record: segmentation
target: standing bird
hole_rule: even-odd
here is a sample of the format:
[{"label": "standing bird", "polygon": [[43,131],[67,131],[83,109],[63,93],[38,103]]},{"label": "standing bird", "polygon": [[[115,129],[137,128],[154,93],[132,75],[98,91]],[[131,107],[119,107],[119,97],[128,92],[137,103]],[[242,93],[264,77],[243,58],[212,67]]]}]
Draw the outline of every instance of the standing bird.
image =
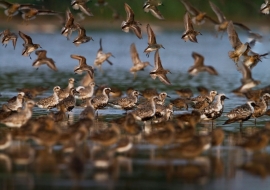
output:
[{"label": "standing bird", "polygon": [[114,65],[113,64],[109,59],[109,57],[112,57],[110,56],[114,57],[111,52],[105,53],[103,51],[102,44],[102,40],[100,37],[100,47],[97,53],[96,60],[95,58],[94,65],[97,67],[101,70],[101,66],[104,61],[107,61],[110,65]]},{"label": "standing bird", "polygon": [[251,101],[246,102],[248,103],[238,106],[230,111],[227,115],[227,116],[229,119],[225,121],[226,122],[222,125],[233,123],[236,122],[240,122],[240,127],[242,127],[242,123],[250,118],[254,112],[254,107],[256,106],[255,102]]},{"label": "standing bird", "polygon": [[138,100],[139,92],[135,90],[133,90],[127,97],[123,97],[116,100],[110,103],[108,104],[110,104],[114,107],[123,109],[127,111],[128,110],[130,110],[134,108],[135,107]]},{"label": "standing bird", "polygon": [[269,14],[270,6],[270,4],[268,0],[265,0],[265,3],[262,4],[260,8],[260,12],[264,14]]},{"label": "standing bird", "polygon": [[156,50],[155,55],[155,67],[150,73],[150,75],[154,80],[157,76],[160,80],[160,81],[164,83],[164,84],[171,85],[170,81],[169,80],[166,75],[168,72],[171,73],[169,70],[165,69],[163,69],[163,66],[162,66],[158,50]]},{"label": "standing bird", "polygon": [[194,64],[193,66],[189,68],[188,73],[193,76],[197,75],[199,72],[203,72],[205,71],[212,75],[218,75],[218,72],[213,68],[215,67],[204,65],[204,57],[201,55],[195,52],[192,52],[192,56],[194,59]]},{"label": "standing bird", "polygon": [[146,62],[142,62],[139,57],[139,55],[137,51],[136,47],[134,43],[132,43],[130,47],[130,53],[133,64],[133,67],[130,68],[130,72],[134,74],[134,79],[136,76],[136,72],[140,71],[141,70],[145,70],[143,69],[149,65],[151,66],[149,62],[148,61]]},{"label": "standing bird", "polygon": [[42,99],[37,102],[36,105],[40,108],[51,109],[55,107],[59,102],[59,93],[61,89],[60,86],[55,86],[53,89],[53,95],[50,96]]},{"label": "standing bird", "polygon": [[22,53],[23,56],[29,56],[30,58],[31,60],[31,58],[30,54],[34,51],[39,48],[40,48],[42,47],[38,44],[33,44],[32,40],[29,36],[25,34],[20,31],[19,32],[20,37],[24,40],[24,45],[23,43],[24,49]]},{"label": "standing bird", "polygon": [[139,25],[141,25],[141,23],[138,23],[140,22],[134,20],[134,13],[130,6],[126,3],[125,4],[125,9],[127,16],[126,21],[123,21],[121,25],[122,31],[126,32],[130,32],[129,31],[130,28],[136,35],[140,40],[142,37],[141,29]]},{"label": "standing bird", "polygon": [[16,113],[15,113],[4,119],[0,121],[0,123],[2,123],[10,127],[20,127],[26,123],[32,116],[32,110],[35,105],[35,102],[31,100],[26,102],[24,107],[20,112]]},{"label": "standing bird", "polygon": [[164,18],[160,11],[158,10],[157,6],[162,5],[161,1],[151,0],[147,0],[144,4],[143,9],[145,12],[149,12],[150,11],[153,16],[161,20],[164,20]]},{"label": "standing bird", "polygon": [[86,3],[90,0],[72,0],[71,3],[72,8],[76,10],[79,10],[88,16],[93,16],[93,14],[90,9],[86,6]]},{"label": "standing bird", "polygon": [[263,116],[266,112],[268,107],[268,102],[270,99],[270,94],[268,93],[264,93],[259,102],[256,102],[256,106],[257,105],[254,109],[254,113],[252,115],[253,118],[255,118],[255,126],[256,124],[256,118]]},{"label": "standing bird", "polygon": [[201,35],[203,35],[199,32],[194,30],[192,22],[188,12],[186,12],[184,16],[184,21],[185,31],[181,38],[185,41],[185,42],[189,40],[192,42],[198,43],[197,40],[196,36],[200,34]]},{"label": "standing bird", "polygon": [[202,110],[206,107],[210,105],[214,100],[216,95],[218,94],[217,91],[211,91],[210,90],[209,95],[205,96],[200,95],[196,97],[190,99],[194,103],[193,108],[195,109]]},{"label": "standing bird", "polygon": [[15,111],[19,110],[18,109],[18,108],[22,108],[23,106],[25,94],[24,92],[19,92],[17,96],[14,97],[9,100],[8,99],[8,103],[2,105],[2,110],[6,112]]},{"label": "standing bird", "polygon": [[213,125],[213,120],[214,120],[222,115],[224,107],[224,100],[227,99],[229,99],[224,95],[226,94],[219,94],[217,97],[217,101],[204,108],[201,113],[201,119],[204,120],[212,120],[212,127]]},{"label": "standing bird", "polygon": [[71,110],[75,107],[76,103],[76,100],[75,95],[78,94],[78,93],[75,88],[71,88],[69,94],[69,96],[65,98],[58,103],[57,107],[60,111],[61,106],[65,106],[63,107],[68,111],[73,111]]},{"label": "standing bird", "polygon": [[5,44],[5,48],[6,47],[9,41],[12,40],[13,46],[15,51],[15,49],[18,36],[14,33],[12,33],[8,30],[10,29],[7,29],[5,30],[4,31],[0,33],[0,38],[3,34],[3,36],[1,41],[4,46]]},{"label": "standing bird", "polygon": [[58,95],[59,97],[59,101],[60,101],[69,96],[70,92],[71,89],[74,88],[75,79],[74,78],[70,78],[68,82],[68,86],[64,89],[61,89]]},{"label": "standing bird", "polygon": [[109,99],[109,94],[111,91],[111,89],[109,88],[104,88],[101,95],[96,96],[94,97],[90,100],[95,110],[105,108],[103,107],[107,106]]},{"label": "standing bird", "polygon": [[231,20],[228,24],[227,29],[228,36],[231,44],[234,49],[234,51],[229,51],[229,56],[236,64],[241,56],[245,53],[247,54],[247,53],[250,49],[249,43],[247,42],[244,44],[241,42],[236,31],[235,32],[234,26],[232,22]]},{"label": "standing bird", "polygon": [[78,29],[77,25],[74,22],[74,17],[70,11],[71,10],[67,9],[66,14],[66,21],[64,27],[62,29],[61,34],[65,36],[67,39],[68,41],[70,36],[71,36],[72,32]]},{"label": "standing bird", "polygon": [[78,36],[74,39],[73,43],[77,46],[78,46],[83,43],[85,43],[92,40],[94,41],[92,37],[86,36],[86,31],[83,27],[78,24],[77,23],[77,27],[79,31],[79,32]]},{"label": "standing bird", "polygon": [[155,51],[156,51],[161,48],[165,49],[162,44],[157,44],[156,41],[155,35],[149,24],[147,24],[147,28],[148,40],[148,45],[146,49],[144,50],[144,54],[145,52],[148,58],[149,57],[150,52]]},{"label": "standing bird", "polygon": [[85,86],[80,86],[76,88],[76,91],[79,93],[78,98],[80,99],[84,99],[91,98],[93,96],[94,92],[95,82],[90,82],[89,85],[84,87]]},{"label": "standing bird", "polygon": [[32,66],[38,69],[38,67],[44,64],[45,64],[51,69],[55,71],[57,71],[57,69],[55,65],[55,63],[53,59],[47,57],[46,55],[47,51],[45,50],[38,50],[35,52],[38,57],[33,63]]},{"label": "standing bird", "polygon": [[211,18],[212,17],[207,16],[205,12],[202,12],[197,9],[191,5],[188,1],[184,0],[181,0],[181,1],[185,7],[188,12],[193,16],[195,16],[191,19],[194,25],[195,24],[200,25],[204,24],[205,20],[207,19],[213,23],[217,23],[216,21]]}]

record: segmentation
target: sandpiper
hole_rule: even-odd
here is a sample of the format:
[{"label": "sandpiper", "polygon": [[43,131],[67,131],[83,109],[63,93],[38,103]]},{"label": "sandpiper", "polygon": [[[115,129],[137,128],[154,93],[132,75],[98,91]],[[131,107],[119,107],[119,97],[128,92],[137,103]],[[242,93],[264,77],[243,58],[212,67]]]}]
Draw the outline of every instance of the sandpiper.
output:
[{"label": "sandpiper", "polygon": [[130,53],[133,64],[133,67],[130,68],[130,72],[134,74],[134,78],[136,77],[136,73],[141,70],[145,70],[143,69],[149,65],[151,66],[151,65],[148,61],[146,62],[142,62],[139,57],[139,55],[137,51],[136,47],[134,43],[132,43],[130,47]]},{"label": "sandpiper", "polygon": [[261,98],[262,99],[258,102],[256,102],[256,105],[258,106],[254,107],[254,113],[252,115],[253,118],[255,118],[255,125],[256,123],[256,118],[263,116],[266,112],[268,107],[268,102],[270,99],[270,95],[269,93],[265,93]]},{"label": "sandpiper", "polygon": [[251,71],[246,65],[242,64],[241,63],[240,67],[243,77],[241,80],[241,84],[242,83],[240,87],[236,89],[235,89],[231,92],[238,93],[242,93],[246,92],[252,88],[258,85],[259,83],[260,85],[260,81],[258,80],[254,80],[252,77],[252,73]]},{"label": "sandpiper", "polygon": [[202,110],[214,101],[216,95],[218,94],[217,91],[211,91],[210,90],[209,95],[205,96],[200,95],[196,97],[192,98],[191,97],[191,101],[195,104],[193,106],[195,109]]},{"label": "sandpiper", "polygon": [[4,119],[0,121],[0,123],[2,123],[10,127],[20,127],[26,123],[32,116],[32,109],[35,105],[35,102],[30,100],[25,103],[24,109],[17,113],[15,113]]},{"label": "sandpiper", "polygon": [[157,7],[158,5],[162,5],[162,3],[160,2],[158,2],[154,0],[147,0],[144,4],[143,9],[145,12],[149,12],[150,11],[152,15],[161,20],[165,19],[164,18],[164,17],[158,9]]},{"label": "sandpiper", "polygon": [[139,92],[136,90],[133,91],[133,92],[126,97],[120,98],[116,100],[109,103],[111,105],[114,107],[119,108],[126,110],[126,111],[134,108],[135,107],[138,100]]},{"label": "sandpiper", "polygon": [[4,8],[5,10],[4,12],[7,17],[8,15],[8,19],[10,19],[14,16],[18,14],[20,9],[26,6],[26,7],[33,6],[32,4],[24,4],[12,3],[5,1],[1,0],[0,3],[0,7]]},{"label": "sandpiper", "polygon": [[89,75],[93,80],[94,76],[94,71],[92,67],[92,66],[87,65],[86,60],[86,58],[84,56],[72,54],[71,57],[71,58],[79,60],[79,65],[75,67],[74,71],[75,73],[79,73],[79,74],[83,72],[83,71],[87,71]]},{"label": "sandpiper", "polygon": [[114,65],[113,64],[109,59],[109,57],[112,57],[110,56],[114,57],[111,52],[105,53],[103,51],[102,44],[102,40],[100,37],[100,47],[97,53],[96,58],[94,62],[94,65],[100,69],[101,69],[101,66],[104,61],[107,61],[110,65]]},{"label": "sandpiper", "polygon": [[197,40],[196,36],[200,34],[201,35],[203,35],[199,32],[194,30],[192,22],[188,12],[186,12],[184,16],[184,21],[185,31],[181,38],[185,41],[185,42],[189,40],[192,42],[198,43]]},{"label": "sandpiper", "polygon": [[17,96],[16,97],[11,99],[12,100],[9,100],[7,104],[3,104],[2,106],[2,110],[6,112],[12,111],[16,111],[19,109],[17,108],[22,108],[23,106],[25,94],[24,92],[19,92]]},{"label": "sandpiper", "polygon": [[94,109],[101,109],[105,107],[105,105],[106,107],[109,99],[109,94],[111,91],[111,89],[109,88],[104,88],[102,94],[94,97],[91,100],[91,104],[93,105]]},{"label": "sandpiper", "polygon": [[242,127],[242,123],[250,118],[254,112],[254,107],[256,106],[255,102],[251,101],[246,102],[248,103],[238,106],[230,111],[227,115],[227,116],[229,119],[225,121],[226,122],[222,125],[233,123],[236,122],[240,122],[240,127]]},{"label": "sandpiper", "polygon": [[192,56],[194,59],[194,65],[190,67],[188,71],[190,75],[194,76],[198,74],[199,72],[203,72],[205,71],[212,75],[218,75],[218,73],[215,69],[214,67],[210,66],[204,65],[204,57],[201,55],[195,52],[192,52]]},{"label": "sandpiper", "polygon": [[68,41],[70,36],[71,36],[72,32],[78,29],[75,23],[74,22],[74,18],[72,14],[69,9],[67,9],[66,14],[66,18],[65,25],[62,29],[61,34],[65,36],[67,39]]},{"label": "sandpiper", "polygon": [[245,65],[250,69],[254,68],[258,63],[260,60],[260,62],[262,61],[261,58],[263,58],[269,54],[269,52],[263,54],[259,54],[254,52],[250,50],[250,52],[249,50],[247,54],[246,51],[243,55],[244,58],[243,63]]},{"label": "sandpiper", "polygon": [[23,56],[29,56],[30,58],[31,60],[31,58],[30,54],[34,51],[39,48],[40,48],[42,47],[38,44],[33,44],[31,37],[29,37],[29,36],[25,34],[20,31],[19,32],[20,37],[24,40],[24,45],[23,43],[24,49],[22,53]]},{"label": "sandpiper", "polygon": [[201,119],[204,120],[212,120],[212,127],[213,125],[213,120],[214,120],[222,115],[224,107],[224,100],[227,99],[229,99],[224,95],[226,94],[219,94],[217,97],[217,98],[216,102],[213,103],[203,109],[201,115]]},{"label": "sandpiper", "polygon": [[126,21],[123,21],[121,25],[122,31],[126,32],[130,32],[129,31],[130,28],[136,35],[140,40],[142,37],[141,29],[139,25],[141,25],[141,23],[138,23],[140,22],[134,20],[134,13],[130,6],[126,3],[125,4],[125,9],[127,16]]},{"label": "sandpiper", "polygon": [[86,6],[86,3],[90,0],[72,0],[71,3],[72,8],[77,10],[80,9],[80,11],[81,11],[88,16],[93,16],[93,14],[90,9]]},{"label": "sandpiper", "polygon": [[54,91],[53,95],[50,96],[42,99],[37,102],[36,105],[41,108],[49,109],[53,108],[59,103],[59,99],[58,95],[61,89],[59,86],[55,86],[53,89],[53,93]]},{"label": "sandpiper", "polygon": [[79,99],[84,99],[91,98],[93,96],[94,92],[95,82],[91,82],[89,85],[84,87],[85,86],[80,86],[76,88],[76,91],[79,93],[78,96]]},{"label": "sandpiper", "polygon": [[155,61],[154,59],[155,64],[155,68],[150,72],[150,75],[154,80],[157,76],[160,80],[160,81],[164,83],[164,84],[171,85],[170,81],[169,80],[166,75],[168,72],[171,73],[169,70],[165,69],[164,70],[160,59],[159,52],[160,51],[156,50],[155,55]]},{"label": "sandpiper", "polygon": [[67,111],[73,111],[71,110],[75,107],[76,103],[76,100],[75,95],[78,94],[78,93],[75,88],[71,88],[69,94],[69,96],[65,98],[58,103],[57,108],[60,109],[61,105],[65,105],[63,106],[65,107]]},{"label": "sandpiper", "polygon": [[265,0],[265,3],[262,4],[260,8],[260,12],[264,14],[269,14],[270,6],[270,4],[268,0]]},{"label": "sandpiper", "polygon": [[60,101],[69,96],[70,90],[72,88],[74,88],[75,79],[74,78],[70,78],[68,82],[68,86],[64,89],[62,89],[60,90],[58,95],[59,99],[59,101]]},{"label": "sandpiper", "polygon": [[80,113],[79,118],[82,119],[89,119],[94,120],[95,116],[95,110],[92,104],[91,103],[91,99],[89,99],[86,103],[87,105],[85,109]]},{"label": "sandpiper", "polygon": [[213,23],[217,23],[217,22],[207,15],[206,14],[205,12],[202,12],[197,9],[191,5],[188,1],[184,0],[181,0],[181,1],[185,7],[188,12],[193,16],[195,16],[191,19],[194,24],[200,25],[204,24],[205,20],[206,19],[207,19]]},{"label": "sandpiper", "polygon": [[22,18],[27,21],[35,19],[37,15],[54,15],[59,17],[60,13],[50,10],[37,9],[31,6],[23,6],[25,7],[21,7],[20,10],[22,13]]},{"label": "sandpiper", "polygon": [[79,44],[85,43],[92,40],[94,41],[92,37],[86,36],[86,31],[83,27],[78,24],[76,24],[79,31],[79,32],[78,36],[74,39],[73,43],[77,46],[81,45]]},{"label": "sandpiper", "polygon": [[34,53],[39,57],[33,62],[32,66],[38,69],[39,67],[40,66],[44,64],[45,64],[51,69],[55,71],[57,71],[57,66],[56,68],[55,63],[53,59],[49,58],[46,56],[47,52],[46,50],[38,50]]},{"label": "sandpiper", "polygon": [[156,96],[154,96],[151,100],[151,104],[149,105],[144,106],[146,107],[139,108],[135,110],[132,112],[131,112],[136,120],[145,121],[150,119],[155,115],[156,109],[156,105],[155,101],[159,100],[160,99]]},{"label": "sandpiper", "polygon": [[234,26],[232,22],[233,21],[229,21],[228,23],[227,30],[228,36],[231,44],[234,49],[234,51],[229,51],[229,57],[236,63],[237,63],[241,55],[250,50],[250,47],[248,42],[247,42],[244,44],[241,42],[236,31],[235,32]]},{"label": "sandpiper", "polygon": [[146,53],[146,56],[149,57],[149,55],[152,51],[156,51],[161,48],[165,49],[162,44],[157,44],[155,35],[149,24],[147,24],[147,28],[148,40],[148,45],[146,49],[145,48],[144,53]]},{"label": "sandpiper", "polygon": [[6,47],[9,41],[12,40],[13,46],[15,50],[17,39],[18,38],[17,35],[15,33],[11,33],[9,29],[8,29],[4,30],[4,31],[0,33],[0,38],[3,34],[2,41],[3,46],[4,46]]}]

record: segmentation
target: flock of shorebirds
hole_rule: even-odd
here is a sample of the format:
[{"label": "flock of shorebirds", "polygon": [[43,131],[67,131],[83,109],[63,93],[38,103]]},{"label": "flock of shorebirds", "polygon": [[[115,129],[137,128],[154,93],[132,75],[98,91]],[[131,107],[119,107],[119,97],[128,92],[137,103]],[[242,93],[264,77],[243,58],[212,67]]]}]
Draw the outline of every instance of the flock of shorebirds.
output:
[{"label": "flock of shorebirds", "polygon": [[[144,134],[144,139],[149,142],[158,146],[172,144],[176,145],[167,149],[168,154],[176,155],[188,158],[193,158],[201,154],[211,143],[214,147],[221,144],[225,134],[221,128],[217,128],[207,135],[196,135],[196,125],[201,121],[213,121],[223,115],[224,101],[229,98],[224,94],[219,94],[216,90],[207,91],[203,88],[200,95],[193,98],[193,92],[186,88],[175,91],[181,96],[166,105],[167,92],[158,93],[155,89],[148,89],[141,91],[131,88],[127,90],[125,97],[119,97],[122,93],[115,88],[100,86],[95,90],[97,85],[94,79],[95,69],[87,63],[86,58],[80,55],[72,54],[71,58],[79,61],[79,65],[74,68],[74,73],[87,73],[82,86],[75,87],[75,80],[71,77],[66,88],[58,86],[53,87],[53,92],[51,96],[39,99],[34,99],[47,89],[40,88],[28,89],[19,89],[18,95],[2,105],[0,113],[0,123],[15,129],[1,136],[0,150],[9,148],[12,139],[32,139],[38,144],[51,148],[58,143],[62,144],[66,151],[74,150],[88,139],[103,146],[111,146],[119,142],[116,151],[123,152],[129,151],[133,143],[128,139],[120,139],[122,133],[132,136],[137,135],[146,130],[150,121],[153,131]],[[187,10],[184,16],[185,31],[182,36],[182,40],[198,43],[197,38],[201,33],[195,30],[193,25],[200,25],[207,21],[214,23],[216,31],[223,33],[227,31],[229,39],[233,49],[228,55],[234,62],[243,75],[240,88],[234,90],[235,93],[245,95],[248,99],[247,103],[236,107],[227,114],[228,119],[224,124],[240,122],[240,125],[251,118],[257,118],[267,114],[268,102],[270,98],[270,91],[269,87],[257,90],[251,90],[261,82],[254,80],[251,73],[252,69],[263,58],[269,54],[268,52],[261,54],[253,52],[251,49],[256,41],[261,40],[262,36],[253,32],[245,25],[228,20],[217,6],[209,0],[210,6],[217,16],[218,22],[193,6],[186,0],[179,0]],[[154,52],[154,68],[149,74],[154,80],[157,76],[163,84],[170,85],[171,83],[167,76],[170,71],[163,68],[158,49],[165,47],[158,43],[150,24],[147,23],[148,45],[144,51],[148,57],[151,52]],[[0,7],[5,9],[5,13],[10,19],[17,14],[21,14],[24,20],[29,21],[39,15],[55,15],[60,18],[61,14],[52,10],[37,9],[35,5],[10,3],[6,1],[0,1]],[[52,70],[57,71],[54,60],[46,56],[46,50],[38,50],[42,46],[34,43],[31,37],[19,30],[19,36],[24,40],[22,55],[31,57],[32,52],[36,53],[37,57],[32,66],[37,68],[45,64]],[[73,31],[78,30],[78,36],[72,41],[76,46],[91,41],[92,37],[86,35],[86,30],[74,18],[69,8],[66,12],[66,20],[61,32],[62,35],[69,39]],[[125,110],[126,114],[121,118],[111,121],[108,128],[89,133],[97,118],[99,109],[104,109],[107,105]],[[247,149],[253,151],[259,150],[268,145],[270,130],[265,128],[238,144]],[[126,20],[122,22],[121,28],[125,33],[131,30],[140,40],[142,36],[141,23],[135,20],[135,15],[132,8],[125,2],[123,6],[127,15]],[[193,76],[205,71],[212,75],[219,75],[214,67],[205,65],[203,56],[193,51],[194,65],[187,71]],[[130,54],[134,65],[129,71],[134,74],[152,64],[140,60],[138,52],[134,42],[130,47]],[[165,19],[157,7],[163,4],[159,0],[147,0],[143,6],[144,12],[150,12],[158,19]],[[103,52],[102,39],[100,39],[100,47],[93,65],[101,70],[101,66],[105,61],[112,65],[113,63],[108,59],[114,54]],[[66,123],[64,132],[59,126],[63,127],[63,122],[68,120],[70,111],[77,106],[77,99],[81,100],[81,107],[84,107],[79,116],[79,120],[71,124]],[[87,5],[88,0],[71,0],[71,7],[77,9],[87,16],[93,16]],[[7,45],[11,40],[15,49],[18,35],[7,30],[0,33],[3,45]],[[241,42],[234,26],[239,26],[248,32],[253,39],[249,42]],[[50,111],[49,115],[32,118],[32,110],[34,106],[48,110],[56,108],[57,112]],[[174,108],[187,109],[193,107],[191,112],[173,115]],[[261,7],[261,12],[265,14],[269,13],[270,4],[267,0]],[[106,5],[105,1],[97,1]],[[140,121],[145,123],[142,128]]]}]

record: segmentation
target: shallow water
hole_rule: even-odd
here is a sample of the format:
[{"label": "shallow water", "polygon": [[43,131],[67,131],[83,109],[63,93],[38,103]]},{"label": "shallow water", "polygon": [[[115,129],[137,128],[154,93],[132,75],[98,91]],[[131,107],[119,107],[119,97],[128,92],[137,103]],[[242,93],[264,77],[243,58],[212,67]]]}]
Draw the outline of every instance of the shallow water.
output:
[{"label": "shallow water", "polygon": [[[178,96],[174,90],[186,87],[191,88],[197,96],[196,86],[202,85],[212,90],[216,90],[220,93],[225,93],[230,99],[225,102],[224,114],[236,106],[246,102],[245,98],[234,95],[231,91],[240,86],[241,73],[237,70],[235,64],[228,57],[227,52],[232,49],[225,34],[222,39],[215,38],[213,34],[204,31],[203,36],[198,36],[198,44],[181,41],[181,32],[160,32],[156,34],[157,42],[162,44],[166,48],[160,50],[160,56],[164,68],[171,70],[172,74],[167,75],[172,84],[171,86],[166,86],[157,79],[153,80],[149,75],[151,67],[139,72],[135,80],[129,70],[132,64],[129,52],[130,43],[135,43],[142,61],[149,61],[153,65],[154,53],[151,53],[149,59],[142,53],[147,45],[147,36],[144,35],[142,40],[137,39],[134,35],[120,32],[93,32],[89,31],[88,34],[95,40],[77,47],[59,34],[30,34],[34,42],[40,44],[42,48],[48,51],[47,55],[55,60],[59,72],[54,72],[42,65],[37,71],[31,66],[36,57],[35,53],[31,55],[32,59],[21,56],[22,46],[22,40],[18,39],[16,50],[10,44],[5,48],[1,46],[0,57],[0,84],[1,90],[0,105],[17,94],[16,88],[41,86],[50,88],[42,95],[37,97],[37,99],[49,96],[52,92],[52,88],[57,85],[64,88],[67,84],[68,79],[72,77],[78,81],[82,79],[83,75],[74,74],[73,69],[79,62],[70,58],[71,53],[86,56],[88,65],[92,65],[99,47],[99,38],[102,38],[103,50],[116,56],[109,59],[113,62],[113,67],[106,63],[102,64],[103,72],[96,70],[95,75],[95,82],[99,85],[105,84],[111,87],[117,87],[124,91],[129,87],[133,87],[139,91],[149,87],[156,88],[159,92],[166,91],[173,99]],[[206,152],[192,162],[175,158],[167,158],[162,149],[158,149],[139,138],[134,141],[134,149],[128,154],[115,156],[112,161],[112,166],[108,169],[95,168],[91,160],[92,150],[94,146],[92,142],[87,142],[81,151],[87,152],[83,174],[78,180],[69,169],[65,159],[71,159],[55,147],[52,152],[47,152],[40,147],[34,145],[35,153],[34,159],[31,163],[24,165],[17,165],[5,151],[0,152],[0,183],[3,189],[22,187],[29,189],[45,188],[54,186],[58,189],[70,187],[79,187],[84,188],[95,187],[112,189],[113,188],[142,188],[140,187],[167,189],[193,189],[197,188],[212,189],[253,189],[257,187],[264,189],[270,186],[270,181],[268,175],[252,175],[239,167],[251,159],[241,149],[231,146],[230,135],[239,132],[239,123],[222,126],[227,117],[223,116],[216,120],[215,126],[223,128],[226,132],[226,138],[218,156],[215,149]],[[201,73],[197,76],[190,78],[187,72],[188,68],[193,64],[193,59],[190,54],[194,51],[205,56],[205,64],[214,66],[218,72],[220,76],[212,76],[207,73]],[[269,59],[263,59],[253,70],[253,78],[262,82],[257,88],[269,85]],[[256,128],[253,119],[244,123],[243,132],[251,135],[258,128],[262,128],[269,119],[268,115],[258,119]],[[108,107],[98,112],[102,120],[107,121],[122,116],[124,111]],[[262,53],[269,51],[269,44],[256,44],[254,51]],[[72,111],[70,122],[76,121],[83,108],[77,107]],[[198,133],[205,133],[212,129],[208,123],[198,125]],[[34,117],[47,114],[46,110],[34,107]],[[184,173],[184,171],[197,171],[198,175]],[[39,162],[42,157],[47,157],[47,161]],[[241,39],[246,40],[245,34],[240,34]],[[9,130],[2,124],[2,130]],[[185,112],[177,110],[173,114]],[[265,152],[270,152],[268,147]],[[263,180],[258,176],[264,176]]]}]

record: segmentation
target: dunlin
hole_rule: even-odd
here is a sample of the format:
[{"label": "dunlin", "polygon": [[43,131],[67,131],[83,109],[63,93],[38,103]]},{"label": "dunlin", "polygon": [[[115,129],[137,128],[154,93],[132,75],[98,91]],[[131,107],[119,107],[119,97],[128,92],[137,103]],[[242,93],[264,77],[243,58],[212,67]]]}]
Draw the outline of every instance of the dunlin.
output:
[{"label": "dunlin", "polygon": [[34,53],[39,57],[33,62],[32,66],[38,69],[39,67],[40,66],[44,64],[45,64],[51,69],[55,71],[57,71],[57,66],[56,68],[55,63],[53,59],[47,57],[47,51],[45,50],[38,50]]},{"label": "dunlin", "polygon": [[145,52],[148,57],[149,57],[149,55],[152,51],[156,51],[161,48],[165,49],[162,44],[157,44],[155,35],[149,24],[147,24],[147,28],[148,40],[148,45],[146,49],[144,50],[144,54]]}]

